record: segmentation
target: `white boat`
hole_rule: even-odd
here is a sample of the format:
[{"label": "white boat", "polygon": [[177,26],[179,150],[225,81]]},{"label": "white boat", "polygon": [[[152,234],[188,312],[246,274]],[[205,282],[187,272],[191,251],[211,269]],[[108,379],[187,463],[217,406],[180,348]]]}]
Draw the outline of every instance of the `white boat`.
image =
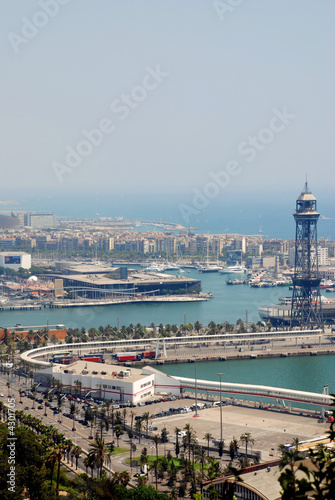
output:
[{"label": "white boat", "polygon": [[163,264],[156,263],[152,263],[149,267],[145,268],[144,271],[151,272],[163,272],[167,269],[166,268]]},{"label": "white boat", "polygon": [[326,289],[333,288],[335,285],[334,281],[322,279],[320,283],[320,289]]},{"label": "white boat", "polygon": [[165,268],[165,270],[179,270],[179,268],[180,266],[174,264],[169,262],[167,262],[163,264]]},{"label": "white boat", "polygon": [[247,269],[243,265],[236,263],[235,266],[224,266],[220,271],[221,274],[242,274],[246,273]]},{"label": "white boat", "polygon": [[207,265],[202,265],[198,267],[199,272],[202,273],[207,272],[205,273],[212,272],[221,272],[222,268],[223,267],[213,264],[214,265],[209,264]]}]

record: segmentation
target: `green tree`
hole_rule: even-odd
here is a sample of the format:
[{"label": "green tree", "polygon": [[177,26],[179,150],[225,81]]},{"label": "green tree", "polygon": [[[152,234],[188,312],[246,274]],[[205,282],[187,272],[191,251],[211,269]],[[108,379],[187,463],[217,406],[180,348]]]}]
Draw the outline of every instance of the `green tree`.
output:
[{"label": "green tree", "polygon": [[119,448],[119,438],[124,434],[124,430],[121,424],[118,424],[114,426],[114,432],[117,439],[117,445]]},{"label": "green tree", "polygon": [[104,463],[109,464],[111,460],[110,457],[110,449],[106,444],[103,439],[96,435],[96,440],[90,444],[90,450],[88,456],[91,462],[100,472],[100,478],[102,474],[102,470]]},{"label": "green tree", "polygon": [[231,460],[235,460],[234,459],[237,453],[239,448],[238,444],[238,440],[234,437],[233,438],[229,445],[229,452]]},{"label": "green tree", "polygon": [[208,432],[208,433],[205,434],[204,438],[207,442],[207,454],[209,457],[209,444],[210,442],[213,438],[212,434]]},{"label": "green tree", "polygon": [[254,439],[252,438],[250,433],[245,433],[240,436],[240,440],[245,443],[246,450],[245,455],[246,460],[248,460],[248,445],[250,444],[254,444]]},{"label": "green tree", "polygon": [[135,430],[138,434],[139,442],[140,445],[141,435],[142,427],[143,423],[141,419],[139,419],[135,421]]}]

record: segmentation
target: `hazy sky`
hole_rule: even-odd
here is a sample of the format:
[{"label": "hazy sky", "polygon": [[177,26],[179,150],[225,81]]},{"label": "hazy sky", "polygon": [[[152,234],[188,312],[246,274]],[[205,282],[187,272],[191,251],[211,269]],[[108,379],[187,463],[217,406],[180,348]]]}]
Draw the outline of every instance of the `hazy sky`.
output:
[{"label": "hazy sky", "polygon": [[334,41],[335,2],[331,0],[142,0],[1,0],[0,7],[2,84],[1,89],[1,160],[2,178],[0,199],[6,199],[6,191],[40,188],[54,192],[87,191],[120,192],[167,192],[204,193],[208,197],[218,197],[223,189],[231,192],[289,190],[298,196],[307,172],[313,192],[334,187],[335,46]]}]

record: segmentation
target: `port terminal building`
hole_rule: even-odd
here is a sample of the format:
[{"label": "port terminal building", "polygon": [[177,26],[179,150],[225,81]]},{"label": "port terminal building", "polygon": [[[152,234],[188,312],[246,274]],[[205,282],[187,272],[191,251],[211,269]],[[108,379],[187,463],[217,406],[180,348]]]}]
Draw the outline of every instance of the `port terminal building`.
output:
[{"label": "port terminal building", "polygon": [[78,393],[78,389],[84,395],[90,394],[90,396],[101,399],[137,403],[149,398],[155,394],[169,393],[176,396],[180,394],[180,382],[174,378],[159,371],[153,367],[147,366],[140,369],[132,367],[124,367],[119,365],[103,364],[80,360],[68,365],[63,365],[55,364],[47,368],[38,371],[34,373],[34,383],[39,384],[39,390],[52,387],[57,381],[62,384],[62,391],[72,393]]},{"label": "port terminal building", "polygon": [[60,273],[48,275],[57,281],[57,286],[58,290],[64,290],[64,295],[73,293],[79,296],[92,299],[96,299],[110,297],[121,297],[125,295],[161,295],[175,293],[196,293],[201,291],[201,280],[157,272],[148,272],[120,267],[105,267],[93,265],[82,265],[78,266],[70,266],[62,269]]}]

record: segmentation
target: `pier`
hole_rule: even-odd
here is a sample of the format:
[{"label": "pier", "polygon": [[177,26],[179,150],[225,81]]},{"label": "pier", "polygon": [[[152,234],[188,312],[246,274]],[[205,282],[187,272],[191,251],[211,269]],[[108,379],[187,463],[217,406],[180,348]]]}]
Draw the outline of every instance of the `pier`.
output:
[{"label": "pier", "polygon": [[81,297],[79,299],[71,300],[59,300],[59,299],[30,303],[7,302],[0,305],[0,311],[11,310],[40,310],[46,308],[86,307],[93,307],[111,305],[115,305],[135,303],[154,303],[197,302],[202,302],[213,298],[213,294],[200,293],[197,295],[190,294],[181,295],[133,296],[126,296],[101,299],[85,299]]}]

